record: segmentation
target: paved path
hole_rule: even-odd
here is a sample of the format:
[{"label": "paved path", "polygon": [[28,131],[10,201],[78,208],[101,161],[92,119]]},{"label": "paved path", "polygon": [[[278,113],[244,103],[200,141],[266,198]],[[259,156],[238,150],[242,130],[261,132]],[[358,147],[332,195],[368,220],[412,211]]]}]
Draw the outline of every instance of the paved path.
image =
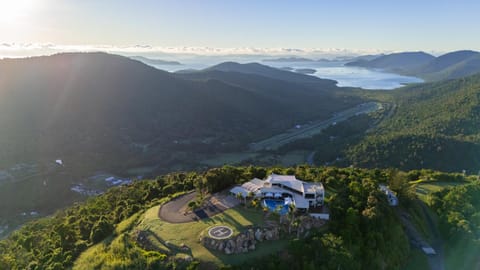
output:
[{"label": "paved path", "polygon": [[432,216],[429,213],[425,204],[421,203],[422,210],[427,220],[428,227],[432,234],[433,238],[431,242],[432,246],[435,250],[437,254],[434,256],[428,256],[428,260],[431,270],[445,270],[444,260],[444,256],[443,241],[441,235],[436,226]]},{"label": "paved path", "polygon": [[427,255],[428,262],[431,270],[445,270],[444,264],[443,241],[434,223],[432,218],[428,212],[426,208],[427,206],[422,203],[420,203],[426,219],[428,227],[433,237],[430,244],[426,241],[413,224],[410,219],[410,215],[401,209],[397,211],[399,215],[401,221],[405,228],[408,237],[410,242],[414,247],[419,248],[423,252],[422,248],[434,248],[436,255]]},{"label": "paved path", "polygon": [[200,208],[194,211],[188,211],[188,203],[196,198],[197,192],[193,192],[175,199],[163,205],[159,211],[159,217],[163,220],[172,223],[183,223],[190,222],[210,217],[220,213],[239,204],[238,200],[232,196],[220,193],[216,193],[205,199],[204,205]]}]

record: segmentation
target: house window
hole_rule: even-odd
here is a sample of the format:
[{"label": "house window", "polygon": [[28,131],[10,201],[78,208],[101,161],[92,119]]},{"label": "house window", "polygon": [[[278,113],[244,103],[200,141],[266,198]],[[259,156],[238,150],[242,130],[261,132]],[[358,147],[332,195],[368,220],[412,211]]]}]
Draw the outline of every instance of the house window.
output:
[{"label": "house window", "polygon": [[314,199],[315,198],[315,194],[313,194],[307,193],[306,195],[305,193],[305,198],[308,199]]}]

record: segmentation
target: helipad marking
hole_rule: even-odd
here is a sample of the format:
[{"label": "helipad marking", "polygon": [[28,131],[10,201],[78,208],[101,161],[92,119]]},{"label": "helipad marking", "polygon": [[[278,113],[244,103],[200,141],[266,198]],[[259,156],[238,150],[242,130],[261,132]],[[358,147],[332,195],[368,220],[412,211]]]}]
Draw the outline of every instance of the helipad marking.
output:
[{"label": "helipad marking", "polygon": [[209,236],[216,239],[226,239],[233,235],[233,230],[227,226],[216,226],[211,228],[210,228],[208,232]]}]

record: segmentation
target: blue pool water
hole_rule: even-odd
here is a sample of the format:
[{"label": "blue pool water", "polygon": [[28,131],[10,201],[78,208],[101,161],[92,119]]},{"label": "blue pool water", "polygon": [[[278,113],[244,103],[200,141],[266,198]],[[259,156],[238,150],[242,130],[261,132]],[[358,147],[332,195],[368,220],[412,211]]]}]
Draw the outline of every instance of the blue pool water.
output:
[{"label": "blue pool water", "polygon": [[277,210],[278,208],[276,207],[281,207],[279,212],[277,212],[281,215],[284,215],[288,213],[289,209],[289,208],[288,204],[285,204],[283,200],[275,200],[265,199],[264,202],[264,206],[265,206],[272,212],[278,211]]}]

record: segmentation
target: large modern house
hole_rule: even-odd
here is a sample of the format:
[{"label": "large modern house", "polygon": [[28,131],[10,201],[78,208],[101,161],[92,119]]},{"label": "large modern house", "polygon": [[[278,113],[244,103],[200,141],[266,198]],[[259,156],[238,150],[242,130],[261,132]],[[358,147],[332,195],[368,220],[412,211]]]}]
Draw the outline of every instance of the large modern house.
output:
[{"label": "large modern house", "polygon": [[233,195],[241,194],[242,197],[253,196],[259,198],[283,201],[287,204],[289,203],[293,203],[297,209],[308,211],[309,208],[323,205],[325,192],[322,183],[316,182],[305,182],[296,178],[294,175],[284,175],[270,174],[267,179],[263,180],[255,178],[243,184],[243,185],[234,187],[230,191]]}]

